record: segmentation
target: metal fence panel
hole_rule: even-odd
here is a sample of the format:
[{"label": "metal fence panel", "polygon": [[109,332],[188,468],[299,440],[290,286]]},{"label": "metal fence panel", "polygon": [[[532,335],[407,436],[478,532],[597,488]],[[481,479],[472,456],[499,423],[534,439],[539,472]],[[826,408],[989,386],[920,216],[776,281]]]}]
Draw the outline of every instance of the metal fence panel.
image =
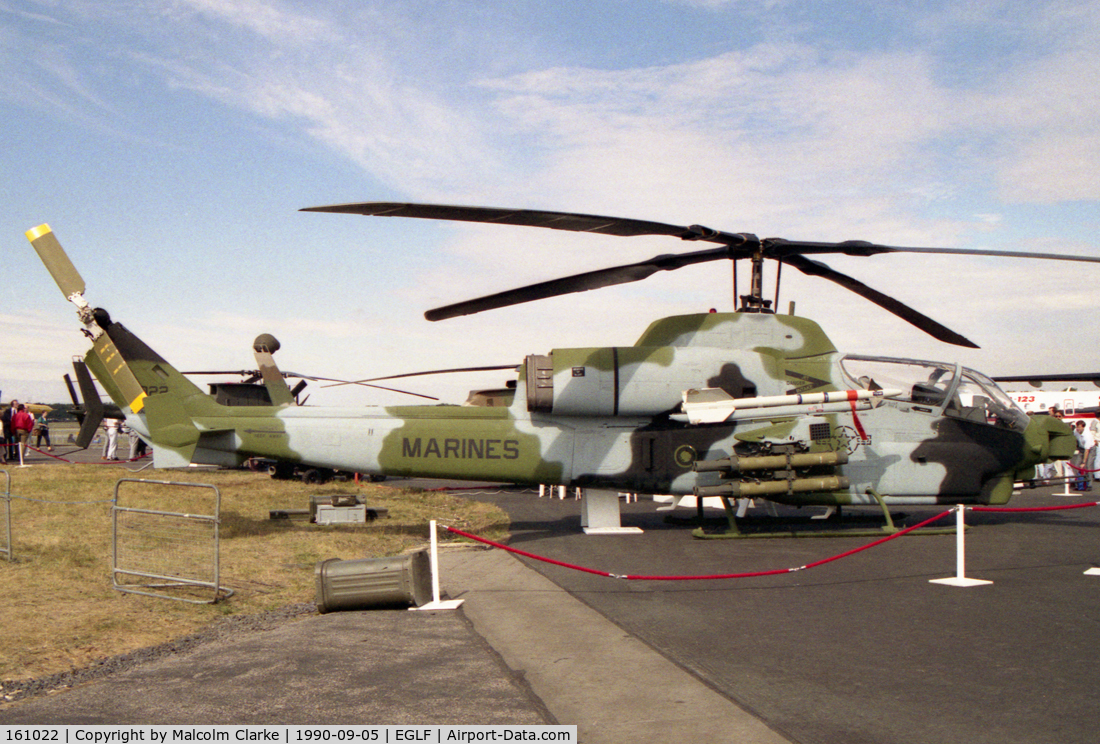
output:
[{"label": "metal fence panel", "polygon": [[[198,603],[212,603],[231,595],[232,591],[220,586],[219,556],[220,552],[220,491],[212,484],[177,482],[123,478],[116,483],[114,503],[112,510],[112,581],[114,588],[120,591]],[[171,487],[210,489],[212,493],[208,506],[210,513],[180,513],[121,506],[119,500],[120,489],[124,483]]]}]

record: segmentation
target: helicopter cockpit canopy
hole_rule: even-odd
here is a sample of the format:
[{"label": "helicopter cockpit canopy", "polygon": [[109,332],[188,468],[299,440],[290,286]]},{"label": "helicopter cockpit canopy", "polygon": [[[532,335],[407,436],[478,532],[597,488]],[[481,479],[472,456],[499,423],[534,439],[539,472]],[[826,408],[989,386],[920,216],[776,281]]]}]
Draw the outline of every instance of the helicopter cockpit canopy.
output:
[{"label": "helicopter cockpit canopy", "polygon": [[903,393],[897,400],[912,403],[916,409],[925,408],[931,411],[941,409],[944,416],[1021,431],[1028,425],[1028,417],[991,379],[977,371],[954,364],[916,360],[850,355],[841,359],[841,367],[854,383],[854,388],[872,390],[888,388],[902,389]]}]

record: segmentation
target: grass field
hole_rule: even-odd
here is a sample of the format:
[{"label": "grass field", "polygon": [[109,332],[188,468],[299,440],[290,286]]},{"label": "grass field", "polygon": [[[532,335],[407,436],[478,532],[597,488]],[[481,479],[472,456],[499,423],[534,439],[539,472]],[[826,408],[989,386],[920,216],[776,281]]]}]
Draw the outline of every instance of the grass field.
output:
[{"label": "grass field", "polygon": [[[296,481],[276,481],[261,473],[215,470],[149,471],[136,475],[145,479],[213,483],[221,492],[220,583],[235,593],[217,604],[193,604],[120,592],[111,587],[111,503],[119,477],[132,475],[116,468],[74,465],[50,465],[11,470],[13,562],[0,562],[0,680],[26,679],[82,667],[102,658],[163,642],[192,632],[227,615],[250,614],[315,599],[315,563],[328,558],[352,559],[397,554],[427,546],[430,519],[498,539],[506,535],[507,516],[496,507],[444,493],[402,490],[384,485],[341,483],[310,487]],[[362,525],[323,526],[297,520],[270,520],[269,510],[308,508],[310,494],[330,494],[357,490],[371,507],[386,507],[390,516]],[[198,514],[210,513],[210,489],[160,488],[126,483],[119,492],[122,506]]]}]

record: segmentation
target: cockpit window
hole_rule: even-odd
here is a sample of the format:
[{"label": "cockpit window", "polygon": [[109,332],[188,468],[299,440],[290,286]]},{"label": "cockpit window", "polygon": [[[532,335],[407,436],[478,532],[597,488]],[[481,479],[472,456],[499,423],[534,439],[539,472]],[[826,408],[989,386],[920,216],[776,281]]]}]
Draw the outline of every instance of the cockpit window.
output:
[{"label": "cockpit window", "polygon": [[952,398],[952,402],[945,411],[946,415],[1008,428],[1022,430],[1027,427],[1028,417],[993,381],[981,373],[968,369],[964,369],[957,391]]},{"label": "cockpit window", "polygon": [[907,401],[921,407],[942,408],[945,416],[1007,428],[1022,430],[1028,423],[1027,415],[989,378],[976,371],[944,363],[913,360],[872,357],[849,356],[841,360],[841,367],[857,389],[900,389],[902,394],[897,400]]},{"label": "cockpit window", "polygon": [[899,399],[930,407],[938,407],[943,405],[954,378],[956,366],[947,364],[923,361],[849,356],[842,360],[841,365],[846,374],[855,381],[857,390],[899,389],[903,391]]}]

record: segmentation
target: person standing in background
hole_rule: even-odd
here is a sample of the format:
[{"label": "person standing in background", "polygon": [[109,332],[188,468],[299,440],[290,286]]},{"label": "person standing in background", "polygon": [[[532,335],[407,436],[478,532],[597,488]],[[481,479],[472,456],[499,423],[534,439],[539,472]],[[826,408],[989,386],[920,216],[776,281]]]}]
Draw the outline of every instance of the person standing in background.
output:
[{"label": "person standing in background", "polygon": [[11,424],[13,416],[17,411],[18,401],[13,399],[10,406],[4,410],[0,417],[0,421],[2,421],[2,441],[0,441],[0,461],[7,463],[9,459],[13,459],[17,456],[13,448],[14,442],[13,432]]},{"label": "person standing in background", "polygon": [[12,433],[17,443],[18,451],[18,456],[21,463],[24,461],[26,449],[34,423],[33,416],[28,412],[23,404],[19,404],[16,412],[13,416],[11,422]]},{"label": "person standing in background", "polygon": [[106,434],[103,453],[103,460],[118,460],[117,451],[118,438],[120,423],[118,419],[108,419],[105,425]]}]

